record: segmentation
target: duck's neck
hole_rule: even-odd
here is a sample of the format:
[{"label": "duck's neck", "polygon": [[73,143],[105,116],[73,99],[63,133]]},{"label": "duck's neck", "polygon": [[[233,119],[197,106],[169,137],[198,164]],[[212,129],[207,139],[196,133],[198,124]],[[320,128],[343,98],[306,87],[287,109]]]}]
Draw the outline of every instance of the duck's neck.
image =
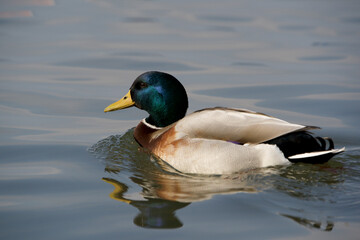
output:
[{"label": "duck's neck", "polygon": [[176,111],[163,110],[158,112],[152,112],[154,113],[149,112],[150,116],[149,115],[146,119],[146,122],[157,127],[165,127],[172,124],[181,119],[186,115],[186,109],[175,109]]}]

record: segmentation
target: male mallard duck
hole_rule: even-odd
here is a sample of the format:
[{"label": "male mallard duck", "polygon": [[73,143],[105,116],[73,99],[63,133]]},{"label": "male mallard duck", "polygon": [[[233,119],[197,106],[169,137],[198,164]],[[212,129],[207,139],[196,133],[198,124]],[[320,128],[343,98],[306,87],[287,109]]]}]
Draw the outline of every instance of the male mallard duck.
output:
[{"label": "male mallard duck", "polygon": [[187,173],[210,174],[226,174],[254,168],[288,164],[294,162],[322,163],[327,161],[336,154],[344,151],[344,149],[334,149],[333,141],[329,138],[314,137],[307,131],[318,127],[300,125],[287,122],[264,114],[241,109],[237,109],[217,107],[200,110],[185,116],[188,106],[188,100],[186,92],[182,84],[174,76],[161,72],[152,71],[143,73],[135,80],[127,94],[121,99],[105,108],[105,112],[113,111],[134,106],[147,111],[150,115],[139,123],[134,131],[134,137],[140,145],[166,162],[179,171]]}]

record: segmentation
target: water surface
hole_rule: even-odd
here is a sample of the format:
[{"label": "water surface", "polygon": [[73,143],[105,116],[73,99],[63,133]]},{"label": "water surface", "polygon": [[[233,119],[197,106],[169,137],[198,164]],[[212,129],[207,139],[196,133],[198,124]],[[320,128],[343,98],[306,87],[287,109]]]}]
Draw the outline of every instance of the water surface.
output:
[{"label": "water surface", "polygon": [[[0,239],[84,239],[187,239],[316,239],[358,239],[360,225],[360,133],[359,129],[360,73],[360,4],[356,1],[246,1],[154,1],[30,0],[0,1]],[[133,128],[147,114],[134,108],[108,114],[103,113],[104,107],[123,96],[137,76],[148,70],[166,71],[174,75],[184,84],[189,96],[190,112],[206,107],[221,106],[246,108],[281,118],[291,122],[322,127],[316,134],[333,137],[337,147],[346,146],[346,152],[321,165],[294,164],[289,166],[260,169],[223,176],[203,176],[180,173],[141,149],[132,137]]]}]

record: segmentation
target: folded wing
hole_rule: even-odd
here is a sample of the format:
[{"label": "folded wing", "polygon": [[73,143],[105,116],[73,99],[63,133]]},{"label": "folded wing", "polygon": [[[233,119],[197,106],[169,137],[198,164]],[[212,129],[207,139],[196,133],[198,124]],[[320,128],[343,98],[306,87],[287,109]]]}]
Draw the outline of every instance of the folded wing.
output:
[{"label": "folded wing", "polygon": [[318,129],[318,127],[307,126],[291,123],[260,113],[253,112],[248,110],[240,109],[222,108],[219,107],[215,108],[209,108],[198,111],[188,115],[176,123],[176,132],[186,135],[192,138],[197,138],[214,139],[234,142],[242,144],[249,143],[254,144],[261,143],[292,132],[309,130],[312,129]]}]

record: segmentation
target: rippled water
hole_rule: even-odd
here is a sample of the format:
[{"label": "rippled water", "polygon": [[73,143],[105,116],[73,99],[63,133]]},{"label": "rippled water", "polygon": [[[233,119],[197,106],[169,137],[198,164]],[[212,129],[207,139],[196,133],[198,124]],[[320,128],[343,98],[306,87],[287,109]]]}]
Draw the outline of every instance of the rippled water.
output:
[{"label": "rippled water", "polygon": [[[242,239],[358,239],[360,223],[360,133],[358,125],[360,118],[360,70],[360,5],[358,1],[283,1],[279,0],[255,1],[165,1],[21,0],[0,2],[0,239],[119,239],[169,239]],[[138,75],[147,70],[159,70],[171,73],[183,83],[188,92],[191,112],[206,107],[220,106],[248,108],[300,124],[322,126],[316,134],[333,137],[337,147],[346,146],[346,152],[321,165],[296,164],[288,166],[259,169],[230,175],[214,176],[190,175],[178,172],[140,148],[132,137],[133,128],[147,114],[135,108],[108,114],[103,113],[103,108],[125,94],[132,82]]]}]

